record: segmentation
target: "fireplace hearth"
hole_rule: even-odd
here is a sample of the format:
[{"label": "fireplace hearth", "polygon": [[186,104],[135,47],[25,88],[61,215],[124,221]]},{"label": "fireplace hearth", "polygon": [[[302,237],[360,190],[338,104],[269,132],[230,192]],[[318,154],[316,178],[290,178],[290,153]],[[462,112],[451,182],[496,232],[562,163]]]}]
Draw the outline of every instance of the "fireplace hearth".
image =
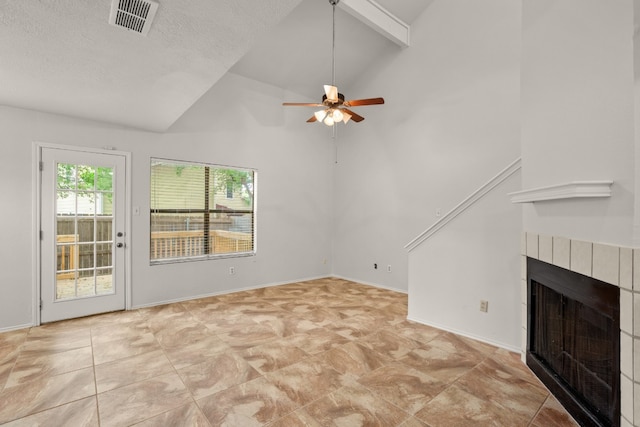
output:
[{"label": "fireplace hearth", "polygon": [[620,426],[620,291],[618,287],[533,258],[527,258],[527,340],[526,363],[582,426]]}]

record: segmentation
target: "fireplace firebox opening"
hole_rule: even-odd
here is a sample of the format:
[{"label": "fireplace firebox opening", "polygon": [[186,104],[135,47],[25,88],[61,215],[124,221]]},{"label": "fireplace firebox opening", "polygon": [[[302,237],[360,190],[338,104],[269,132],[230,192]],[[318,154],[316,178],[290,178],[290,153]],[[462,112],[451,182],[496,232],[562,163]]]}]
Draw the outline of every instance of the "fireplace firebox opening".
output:
[{"label": "fireplace firebox opening", "polygon": [[586,426],[620,426],[620,360],[619,287],[534,259],[527,258],[528,313],[526,362],[530,368],[580,424]]}]

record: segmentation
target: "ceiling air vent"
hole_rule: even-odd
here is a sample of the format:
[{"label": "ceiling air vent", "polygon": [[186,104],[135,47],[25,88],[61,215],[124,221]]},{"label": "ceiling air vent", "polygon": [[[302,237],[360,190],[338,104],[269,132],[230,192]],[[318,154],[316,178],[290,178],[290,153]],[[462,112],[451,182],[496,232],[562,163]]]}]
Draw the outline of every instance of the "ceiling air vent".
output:
[{"label": "ceiling air vent", "polygon": [[134,31],[146,36],[149,30],[158,7],[158,3],[147,0],[112,0],[111,10],[109,18],[109,23],[115,26],[122,27],[129,30]]}]

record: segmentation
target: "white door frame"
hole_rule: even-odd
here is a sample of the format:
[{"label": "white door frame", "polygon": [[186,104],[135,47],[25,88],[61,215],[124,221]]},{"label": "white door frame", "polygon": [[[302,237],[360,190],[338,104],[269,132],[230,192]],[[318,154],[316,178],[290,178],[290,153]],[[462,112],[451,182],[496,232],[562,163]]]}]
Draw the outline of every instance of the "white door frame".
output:
[{"label": "white door frame", "polygon": [[125,310],[130,310],[132,305],[131,276],[132,255],[131,246],[132,239],[131,224],[132,217],[131,212],[132,191],[131,184],[131,153],[110,149],[106,149],[38,142],[32,144],[32,198],[33,202],[32,249],[32,293],[33,297],[32,314],[32,324],[38,327],[41,323],[40,307],[41,303],[41,257],[42,243],[40,236],[42,218],[41,193],[42,189],[40,168],[42,148],[46,148],[78,151],[87,153],[106,154],[104,153],[120,155],[125,157],[125,225],[124,229],[127,236],[125,250],[125,281],[124,285],[125,293]]}]

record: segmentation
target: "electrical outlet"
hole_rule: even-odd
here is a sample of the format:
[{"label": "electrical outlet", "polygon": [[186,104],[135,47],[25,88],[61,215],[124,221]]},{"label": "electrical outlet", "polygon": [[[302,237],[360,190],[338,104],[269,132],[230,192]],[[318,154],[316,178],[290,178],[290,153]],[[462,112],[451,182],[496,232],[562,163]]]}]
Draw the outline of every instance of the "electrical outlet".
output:
[{"label": "electrical outlet", "polygon": [[388,265],[387,268],[387,272],[389,272],[389,274],[392,270],[391,265]]},{"label": "electrical outlet", "polygon": [[235,267],[229,267],[229,273],[230,275],[234,275],[235,273]]},{"label": "electrical outlet", "polygon": [[374,269],[377,269],[378,268],[377,263],[374,263]]},{"label": "electrical outlet", "polygon": [[488,301],[484,300],[481,300],[480,303],[480,311],[483,312],[488,312]]}]

